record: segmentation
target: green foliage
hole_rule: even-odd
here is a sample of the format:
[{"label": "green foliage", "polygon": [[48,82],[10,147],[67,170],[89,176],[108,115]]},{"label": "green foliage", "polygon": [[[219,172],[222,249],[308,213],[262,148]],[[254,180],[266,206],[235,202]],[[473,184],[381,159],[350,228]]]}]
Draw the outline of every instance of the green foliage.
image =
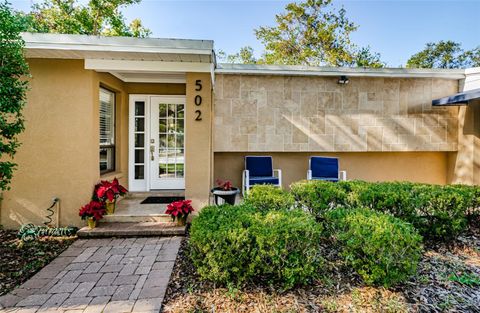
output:
[{"label": "green foliage", "polygon": [[350,35],[359,28],[347,18],[345,9],[335,10],[331,4],[331,0],[307,0],[300,2],[291,2],[285,8],[285,12],[276,15],[276,25],[259,27],[255,32],[257,39],[263,43],[266,50],[260,63],[275,64],[300,65],[361,66],[383,67],[378,54],[371,53],[369,48],[359,48],[351,42]]},{"label": "green foliage", "polygon": [[421,256],[422,249],[421,244],[422,238],[410,224],[392,216],[366,209],[338,209],[327,213],[327,220],[334,226],[335,236],[341,245],[342,253],[346,261],[362,278],[368,284],[380,285],[388,287],[405,281],[414,274]]},{"label": "green foliage", "polygon": [[298,206],[308,209],[318,220],[322,220],[326,211],[340,207],[364,207],[393,215],[412,224],[425,237],[431,239],[451,239],[466,229],[468,217],[479,213],[476,208],[480,207],[480,189],[474,186],[454,185],[441,186],[437,185],[419,184],[407,182],[392,182],[370,183],[358,181],[353,181],[334,183],[319,181],[298,182],[290,186]]},{"label": "green foliage", "polygon": [[456,274],[452,274],[447,278],[451,281],[459,283],[464,285],[471,286],[480,286],[480,276],[477,275],[473,273],[463,273],[460,275]]},{"label": "green foliage", "polygon": [[144,27],[139,19],[135,19],[128,26],[123,15],[121,9],[127,6],[139,3],[142,0],[89,0],[87,4],[83,5],[79,4],[74,0],[44,0],[42,3],[34,4],[31,11],[27,16],[29,20],[29,31],[35,32],[50,33],[84,34],[91,35],[119,36],[138,37],[147,37],[151,34],[150,30]]},{"label": "green foliage", "polygon": [[282,189],[275,186],[269,185],[254,185],[249,191],[245,199],[245,203],[256,209],[260,211],[281,210],[286,209],[290,209],[294,204],[294,199],[292,195],[288,192]]},{"label": "green foliage", "polygon": [[348,193],[343,186],[343,182],[335,183],[317,180],[313,180],[311,181],[302,181],[294,183],[290,186],[292,195],[294,196],[295,202],[297,207],[307,210],[316,217],[319,221],[323,219],[326,212],[339,207],[349,206]]},{"label": "green foliage", "polygon": [[421,51],[411,56],[407,62],[407,68],[462,68],[480,66],[480,46],[474,49],[465,51],[461,46],[461,44],[453,41],[440,41],[436,43],[431,42],[426,44],[425,48]]},{"label": "green foliage", "polygon": [[227,63],[235,63],[250,64],[254,64],[259,62],[255,57],[253,48],[249,46],[241,47],[239,52],[235,54],[226,56],[225,59]]},{"label": "green foliage", "polygon": [[199,216],[193,219],[190,234],[190,242],[191,259],[200,277],[225,285],[238,287],[255,280],[277,285],[285,289],[291,288],[299,284],[305,284],[317,275],[317,270],[322,260],[319,254],[320,246],[321,226],[314,221],[308,214],[299,210],[285,211],[271,211],[264,214],[247,205],[233,206],[207,207],[200,212]]},{"label": "green foliage", "polygon": [[7,2],[0,3],[0,103],[0,190],[8,190],[16,164],[12,162],[14,156],[20,144],[17,137],[24,129],[24,118],[22,112],[25,105],[28,82],[26,79],[30,73],[23,52],[24,43],[19,33],[24,30],[25,25],[24,20],[14,13]]}]

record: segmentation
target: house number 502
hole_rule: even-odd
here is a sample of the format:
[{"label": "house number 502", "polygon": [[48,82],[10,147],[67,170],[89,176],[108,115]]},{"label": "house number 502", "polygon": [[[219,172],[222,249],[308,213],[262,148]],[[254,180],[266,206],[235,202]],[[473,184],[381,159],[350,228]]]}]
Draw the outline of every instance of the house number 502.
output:
[{"label": "house number 502", "polygon": [[[196,110],[195,109],[196,116],[195,120],[197,121],[201,121],[202,119],[201,115],[202,113],[200,109],[200,107],[202,103],[202,99],[201,95],[197,94],[194,99],[194,101],[195,105],[199,108]],[[196,80],[195,85],[195,91],[197,91],[197,92],[202,90],[202,81],[200,80]]]}]

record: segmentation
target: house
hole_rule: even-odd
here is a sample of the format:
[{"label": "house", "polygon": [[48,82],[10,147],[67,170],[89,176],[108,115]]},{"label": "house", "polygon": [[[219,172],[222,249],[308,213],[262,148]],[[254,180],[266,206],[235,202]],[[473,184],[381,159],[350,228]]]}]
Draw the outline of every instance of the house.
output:
[{"label": "house", "polygon": [[81,225],[77,210],[90,199],[95,182],[116,177],[132,192],[149,192],[155,190],[182,189],[198,210],[209,202],[209,190],[217,178],[229,179],[239,186],[244,155],[273,155],[275,167],[283,169],[283,185],[305,178],[309,155],[338,156],[349,178],[371,181],[402,180],[440,184],[455,183],[478,184],[480,180],[480,116],[479,106],[480,68],[461,70],[386,68],[380,69],[224,64],[217,64],[211,40],[149,39],[76,35],[23,33],[32,78],[25,113],[26,129],[20,138],[22,145],[14,159],[18,164],[10,190],[3,193],[0,223],[10,229],[28,222],[41,223],[53,197],[60,198],[60,225]]}]

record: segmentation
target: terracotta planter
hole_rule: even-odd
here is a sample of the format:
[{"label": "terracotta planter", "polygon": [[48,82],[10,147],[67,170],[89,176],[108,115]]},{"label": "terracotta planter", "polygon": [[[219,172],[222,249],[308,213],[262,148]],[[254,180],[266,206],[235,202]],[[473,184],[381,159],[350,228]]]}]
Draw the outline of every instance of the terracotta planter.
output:
[{"label": "terracotta planter", "polygon": [[105,206],[106,204],[106,212],[109,216],[110,215],[114,214],[116,205],[116,201],[111,202],[107,200]]},{"label": "terracotta planter", "polygon": [[90,229],[94,229],[96,227],[97,221],[90,217],[90,218],[87,219],[88,226]]}]

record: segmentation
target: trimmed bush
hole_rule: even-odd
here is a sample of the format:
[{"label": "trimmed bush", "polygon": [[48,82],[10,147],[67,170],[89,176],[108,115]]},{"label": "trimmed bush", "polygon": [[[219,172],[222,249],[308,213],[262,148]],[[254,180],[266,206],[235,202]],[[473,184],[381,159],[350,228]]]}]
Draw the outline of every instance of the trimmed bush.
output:
[{"label": "trimmed bush", "polygon": [[265,211],[275,210],[290,209],[294,204],[294,199],[292,195],[288,192],[278,187],[270,185],[254,185],[249,191],[245,199],[245,203],[255,208],[260,211],[267,212]]},{"label": "trimmed bush", "polygon": [[326,212],[340,206],[346,206],[348,202],[347,197],[347,192],[337,183],[333,183],[319,180],[317,181],[303,181],[295,183],[290,186],[292,194],[296,203],[297,207],[308,210],[312,214],[314,215],[317,220],[322,220]]},{"label": "trimmed bush", "polygon": [[410,223],[425,237],[431,239],[448,239],[453,238],[465,230],[469,215],[478,215],[478,209],[480,205],[480,189],[474,186],[454,185],[441,186],[437,185],[419,184],[407,182],[393,182],[371,183],[356,181],[334,183],[317,181],[294,183],[291,188],[298,206],[307,208],[318,220],[322,220],[327,211],[340,207],[352,208],[363,207],[390,214]]},{"label": "trimmed bush", "polygon": [[406,281],[411,276],[415,274],[422,250],[421,244],[422,238],[410,224],[392,216],[367,209],[337,209],[328,214],[326,219],[334,225],[335,236],[341,245],[342,254],[347,262],[362,278],[368,284],[381,285],[387,287]]},{"label": "trimmed bush", "polygon": [[191,260],[201,278],[225,285],[239,287],[254,280],[278,285],[286,290],[298,284],[305,284],[315,277],[322,259],[319,254],[320,249],[321,227],[310,215],[299,210],[281,210],[262,213],[247,205],[236,206],[206,207],[200,212],[199,216],[193,219],[190,231],[190,242]]}]

